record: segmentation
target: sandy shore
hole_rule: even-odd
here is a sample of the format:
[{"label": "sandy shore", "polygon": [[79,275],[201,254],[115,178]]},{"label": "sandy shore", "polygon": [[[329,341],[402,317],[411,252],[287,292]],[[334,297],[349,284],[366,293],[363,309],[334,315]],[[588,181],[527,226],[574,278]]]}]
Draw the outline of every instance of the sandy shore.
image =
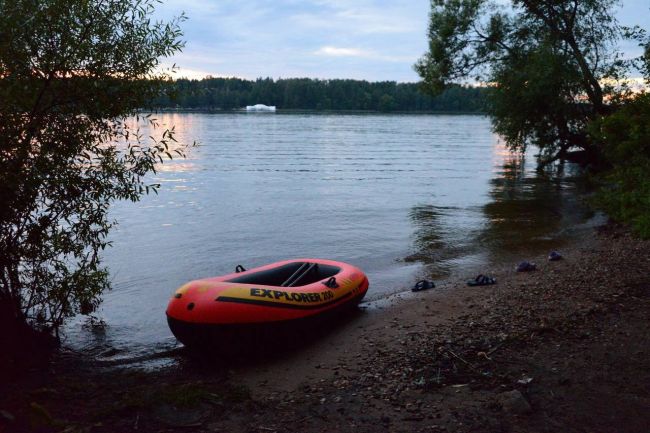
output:
[{"label": "sandy shore", "polygon": [[562,248],[565,260],[549,263],[543,255],[527,258],[538,263],[537,272],[514,273],[514,263],[495,263],[490,269],[499,282],[494,286],[470,288],[462,282],[449,281],[430,291],[395,296],[368,305],[309,344],[276,356],[259,358],[247,363],[185,360],[179,366],[155,371],[99,368],[94,362],[63,353],[47,365],[3,384],[0,396],[0,432],[39,431],[156,432],[160,431],[233,432],[382,432],[466,432],[650,432],[650,242],[637,240],[618,227],[606,226]]}]

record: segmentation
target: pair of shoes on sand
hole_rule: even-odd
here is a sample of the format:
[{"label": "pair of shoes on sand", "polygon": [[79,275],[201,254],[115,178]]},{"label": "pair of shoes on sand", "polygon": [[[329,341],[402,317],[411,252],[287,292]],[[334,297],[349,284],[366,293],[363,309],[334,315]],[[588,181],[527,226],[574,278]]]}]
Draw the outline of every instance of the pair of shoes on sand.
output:
[{"label": "pair of shoes on sand", "polygon": [[[526,261],[522,261],[517,265],[516,270],[518,272],[527,272],[536,270],[536,264],[531,262]],[[548,261],[557,261],[563,259],[563,256],[559,252],[555,251],[551,251],[548,256]]]},{"label": "pair of shoes on sand", "polygon": [[[481,274],[475,278],[466,282],[470,286],[481,286],[494,284],[496,283],[496,279],[492,277]],[[420,280],[413,286],[412,291],[417,292],[430,289],[435,287],[434,282],[427,280]]]},{"label": "pair of shoes on sand", "polygon": [[[466,281],[469,286],[480,286],[494,284],[496,283],[496,279],[482,274],[480,274],[473,280]],[[522,261],[517,265],[516,270],[518,272],[528,272],[536,270],[536,264],[531,262],[526,261]],[[557,261],[563,258],[559,252],[555,251],[551,251],[548,256],[548,261]]]}]

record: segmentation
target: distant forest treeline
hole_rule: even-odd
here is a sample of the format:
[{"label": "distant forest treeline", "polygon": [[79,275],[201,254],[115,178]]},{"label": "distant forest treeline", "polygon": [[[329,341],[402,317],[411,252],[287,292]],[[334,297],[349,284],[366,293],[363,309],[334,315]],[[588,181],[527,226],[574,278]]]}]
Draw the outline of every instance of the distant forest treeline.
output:
[{"label": "distant forest treeline", "polygon": [[179,79],[169,84],[168,91],[154,101],[155,106],[163,108],[229,110],[256,104],[276,105],[279,109],[306,110],[363,110],[388,112],[392,111],[483,112],[486,89],[481,88],[454,86],[435,98],[422,93],[417,83],[374,82],[346,79],[324,80],[304,78],[284,79],[258,79],[254,81],[235,78],[207,78],[200,80]]}]

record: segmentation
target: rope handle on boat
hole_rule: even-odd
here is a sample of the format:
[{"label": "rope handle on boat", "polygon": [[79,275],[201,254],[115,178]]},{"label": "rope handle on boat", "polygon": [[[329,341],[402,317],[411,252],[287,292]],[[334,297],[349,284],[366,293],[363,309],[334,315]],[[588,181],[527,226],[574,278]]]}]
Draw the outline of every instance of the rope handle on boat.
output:
[{"label": "rope handle on boat", "polygon": [[237,265],[235,270],[237,274],[238,273],[244,272],[247,270],[241,265]]},{"label": "rope handle on boat", "polygon": [[335,277],[330,277],[327,281],[322,284],[326,285],[329,288],[338,288],[339,286],[337,282]]}]

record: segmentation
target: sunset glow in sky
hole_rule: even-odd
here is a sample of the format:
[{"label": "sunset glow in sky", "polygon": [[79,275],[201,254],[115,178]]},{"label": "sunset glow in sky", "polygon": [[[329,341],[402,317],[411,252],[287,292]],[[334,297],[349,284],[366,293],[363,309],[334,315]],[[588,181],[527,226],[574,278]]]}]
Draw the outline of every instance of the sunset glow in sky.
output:
[{"label": "sunset glow in sky", "polygon": [[[411,67],[427,48],[426,34],[428,22],[429,0],[165,0],[157,9],[157,17],[168,19],[184,11],[189,19],[182,25],[185,34],[186,46],[183,52],[172,59],[180,68],[178,77],[201,78],[207,75],[248,78],[267,77],[353,78],[374,81],[388,80],[402,82],[412,82],[420,79]],[[650,0],[625,0],[618,16],[622,25],[638,25],[650,31]],[[639,54],[639,48],[627,42],[622,48],[628,56]]]}]

